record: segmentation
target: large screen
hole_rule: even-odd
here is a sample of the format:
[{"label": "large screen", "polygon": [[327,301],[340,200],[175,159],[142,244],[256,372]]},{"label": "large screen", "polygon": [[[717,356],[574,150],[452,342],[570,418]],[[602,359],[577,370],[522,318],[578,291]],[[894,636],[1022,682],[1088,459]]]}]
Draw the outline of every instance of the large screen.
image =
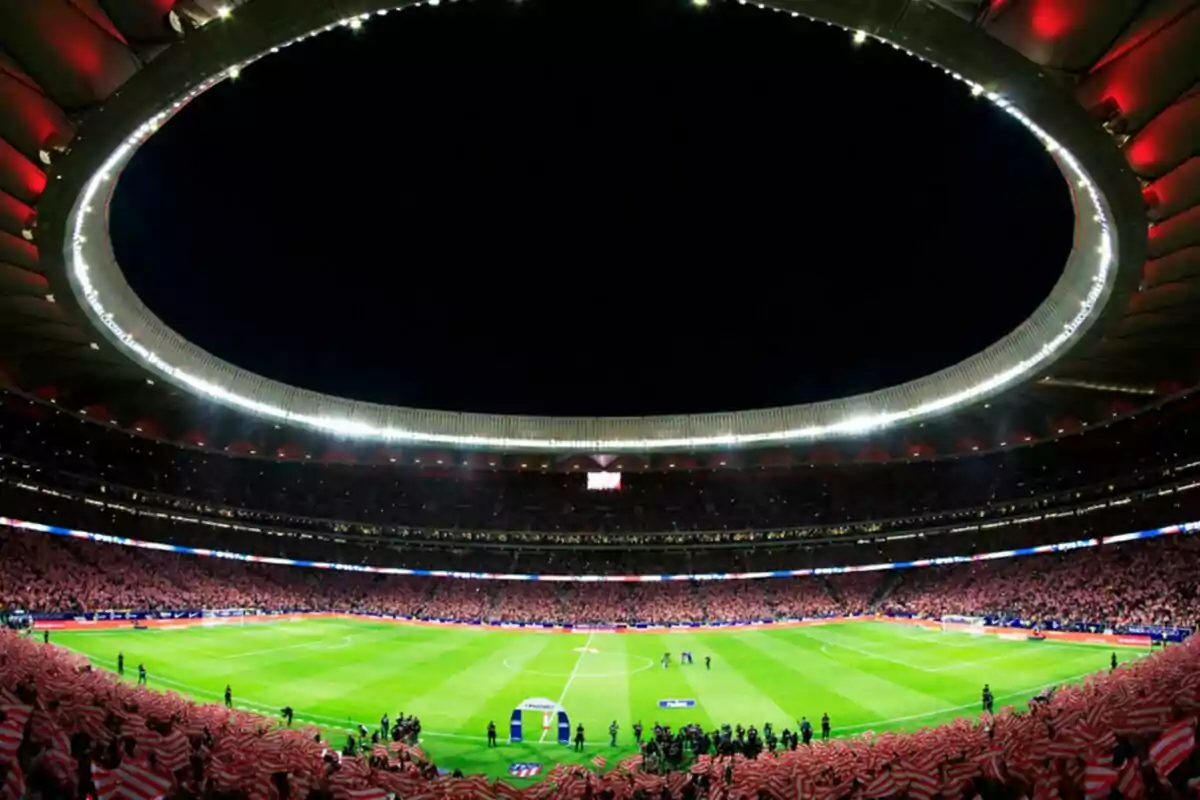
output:
[{"label": "large screen", "polygon": [[621,472],[589,472],[587,475],[587,488],[591,490],[612,491],[621,489]]}]

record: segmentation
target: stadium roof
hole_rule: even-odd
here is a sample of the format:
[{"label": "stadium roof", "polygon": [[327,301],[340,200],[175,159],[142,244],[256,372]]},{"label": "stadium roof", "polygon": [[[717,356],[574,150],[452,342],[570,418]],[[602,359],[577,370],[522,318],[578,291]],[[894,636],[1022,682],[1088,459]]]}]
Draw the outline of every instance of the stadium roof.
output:
[{"label": "stadium roof", "polygon": [[1135,410],[1196,384],[1196,276],[1200,269],[1200,100],[1195,89],[1200,43],[1200,4],[1194,1],[993,0],[986,2],[783,0],[759,7],[830,21],[878,47],[889,43],[936,62],[965,88],[1009,110],[1047,144],[1072,184],[1077,209],[1076,246],[1052,295],[1020,329],[972,359],[909,384],[854,398],[789,408],[681,417],[602,419],[503,417],[381,407],[317,395],[243,372],[199,350],[165,327],[130,292],[113,260],[103,211],[120,167],[135,146],[194,93],[282,46],[334,24],[358,25],[397,4],[383,0],[255,0],[241,4],[162,0],[102,0],[97,4],[48,1],[0,5],[0,381],[104,421],[200,446],[294,456],[329,447],[329,432],[376,449],[426,447],[590,454],[663,450],[718,450],[746,445],[838,449],[841,458],[912,457],[989,449],[1064,434]]}]

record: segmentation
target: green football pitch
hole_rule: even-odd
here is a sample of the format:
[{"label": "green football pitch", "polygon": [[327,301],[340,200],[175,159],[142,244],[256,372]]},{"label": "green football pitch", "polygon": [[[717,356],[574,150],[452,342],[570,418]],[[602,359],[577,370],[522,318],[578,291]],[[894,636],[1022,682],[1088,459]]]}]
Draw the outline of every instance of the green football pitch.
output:
[{"label": "green football pitch", "polygon": [[[921,726],[979,712],[982,684],[990,684],[1000,706],[1024,703],[1047,685],[1078,680],[1109,665],[1110,651],[1089,645],[1009,640],[878,622],[862,622],[796,627],[661,633],[557,633],[408,625],[354,619],[312,618],[303,620],[179,629],[114,630],[53,633],[53,643],[87,654],[97,666],[114,670],[118,653],[125,653],[126,679],[135,679],[137,663],[146,665],[151,687],[181,692],[205,701],[218,701],[229,683],[237,706],[277,717],[282,706],[292,705],[298,722],[319,725],[337,747],[358,721],[374,731],[382,714],[417,714],[424,728],[421,745],[441,767],[506,777],[512,763],[583,762],[602,752],[611,761],[634,752],[632,725],[699,723],[710,729],[724,723],[794,728],[802,714],[814,722],[828,712],[835,736]],[[525,713],[525,743],[506,743],[512,709],[527,698],[546,698],[562,704],[573,726],[583,723],[589,740],[582,756],[556,743],[553,731],[543,739],[540,714]],[[484,736],[488,721],[495,721],[502,745],[488,750]],[[693,708],[664,710],[657,703],[667,699],[695,700]],[[617,746],[609,747],[607,729],[614,718],[620,727]],[[691,651],[696,664],[679,665],[680,651]],[[1141,651],[1120,650],[1119,660],[1137,658]],[[672,653],[670,667],[660,666],[663,653]]]}]

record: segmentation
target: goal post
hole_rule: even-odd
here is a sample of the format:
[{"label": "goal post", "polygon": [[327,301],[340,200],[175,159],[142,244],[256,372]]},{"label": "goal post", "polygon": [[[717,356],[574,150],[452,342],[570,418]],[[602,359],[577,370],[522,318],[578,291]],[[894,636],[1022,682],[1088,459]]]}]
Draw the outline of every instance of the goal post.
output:
[{"label": "goal post", "polygon": [[942,633],[953,632],[959,632],[974,635],[980,635],[986,632],[986,618],[981,616],[949,615],[945,615],[940,619]]},{"label": "goal post", "polygon": [[250,608],[221,608],[219,609],[205,609],[201,611],[202,624],[206,626],[225,625],[233,624],[238,625],[244,625],[249,617],[257,616],[258,610]]}]

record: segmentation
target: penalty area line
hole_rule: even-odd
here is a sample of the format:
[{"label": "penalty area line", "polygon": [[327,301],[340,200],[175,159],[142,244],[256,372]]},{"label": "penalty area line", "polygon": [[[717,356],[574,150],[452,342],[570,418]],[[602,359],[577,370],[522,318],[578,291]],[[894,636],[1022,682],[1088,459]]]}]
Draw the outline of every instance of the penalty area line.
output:
[{"label": "penalty area line", "polygon": [[[576,677],[584,657],[588,654],[595,632],[590,632],[588,638],[580,652],[574,666],[567,679],[556,705],[560,708]],[[543,743],[547,737],[548,730],[543,728],[539,743]]]},{"label": "penalty area line", "polygon": [[[845,726],[840,729],[846,731],[859,731],[882,725],[889,725],[933,717],[965,710],[981,706],[980,701],[923,713],[903,716],[867,723]],[[1071,684],[1103,670],[1093,670],[1078,675],[1042,683],[1034,686],[997,696],[995,699],[999,701],[1016,699],[1022,697],[1027,697],[1028,693],[1043,689]]]},{"label": "penalty area line", "polygon": [[227,660],[244,658],[296,649],[306,649],[310,648],[325,649],[336,649],[349,646],[352,640],[352,635],[347,635],[342,639],[340,644],[332,645],[327,641],[322,640],[298,643],[270,648],[236,653],[218,657],[222,660]]}]

